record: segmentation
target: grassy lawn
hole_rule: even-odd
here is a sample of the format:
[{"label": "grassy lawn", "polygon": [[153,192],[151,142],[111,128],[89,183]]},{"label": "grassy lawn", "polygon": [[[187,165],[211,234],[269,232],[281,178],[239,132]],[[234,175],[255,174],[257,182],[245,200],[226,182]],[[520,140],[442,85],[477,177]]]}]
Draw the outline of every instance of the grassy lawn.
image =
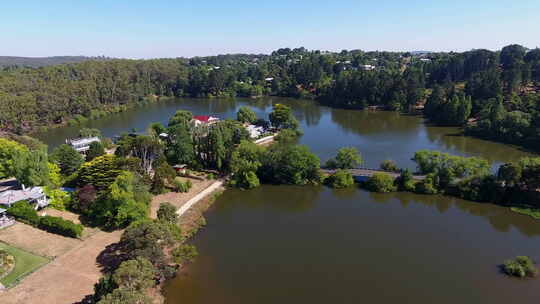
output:
[{"label": "grassy lawn", "polygon": [[517,213],[518,213],[530,216],[536,219],[540,219],[540,211],[539,209],[523,208],[515,207],[511,207],[511,210]]},{"label": "grassy lawn", "polygon": [[18,282],[18,280],[39,268],[49,262],[48,258],[41,257],[22,250],[8,245],[4,243],[0,242],[0,249],[7,251],[11,255],[15,256],[15,266],[12,272],[8,275],[2,279],[0,281],[4,286],[9,287],[14,284]]}]

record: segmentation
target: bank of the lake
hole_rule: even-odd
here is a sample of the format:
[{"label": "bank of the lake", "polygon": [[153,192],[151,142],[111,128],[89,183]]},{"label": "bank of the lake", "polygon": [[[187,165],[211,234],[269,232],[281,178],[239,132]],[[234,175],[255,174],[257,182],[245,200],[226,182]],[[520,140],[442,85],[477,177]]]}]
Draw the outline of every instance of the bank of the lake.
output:
[{"label": "bank of the lake", "polygon": [[[443,196],[426,196],[409,193],[375,194],[357,188],[334,190],[319,186],[294,187],[266,185],[250,191],[228,190],[216,200],[214,207],[206,215],[208,225],[193,240],[201,256],[177,277],[166,284],[164,291],[168,303],[353,303],[364,301],[380,303],[409,302],[482,302],[503,303],[511,301],[533,302],[540,280],[511,280],[499,274],[497,265],[507,258],[525,254],[540,260],[540,222],[502,207],[465,201]],[[399,166],[415,169],[410,157],[420,149],[438,150],[458,155],[485,157],[495,165],[533,155],[510,146],[459,135],[459,128],[427,126],[421,117],[400,115],[393,112],[375,112],[334,109],[318,105],[312,101],[277,98],[228,100],[187,99],[166,101],[144,106],[87,123],[85,126],[99,128],[106,137],[132,130],[142,131],[153,121],[165,122],[178,109],[188,110],[197,115],[210,114],[223,118],[234,118],[238,107],[248,105],[261,117],[267,117],[274,103],[284,103],[291,106],[304,132],[298,143],[308,145],[324,162],[343,146],[352,146],[360,150],[368,167],[377,167],[384,159],[393,159]],[[43,133],[39,137],[53,146],[76,134],[78,129],[69,127]]]}]

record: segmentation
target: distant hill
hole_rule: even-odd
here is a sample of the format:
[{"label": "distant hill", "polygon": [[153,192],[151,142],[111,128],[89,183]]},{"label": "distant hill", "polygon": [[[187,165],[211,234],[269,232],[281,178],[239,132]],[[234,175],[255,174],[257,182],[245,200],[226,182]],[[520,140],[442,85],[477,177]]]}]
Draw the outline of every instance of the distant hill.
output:
[{"label": "distant hill", "polygon": [[84,61],[93,60],[108,60],[112,58],[110,58],[101,56],[97,57],[75,56],[64,56],[42,57],[26,57],[4,56],[0,56],[0,67],[14,66],[29,67],[40,67],[61,64],[72,63],[76,63]]},{"label": "distant hill", "polygon": [[433,53],[432,51],[424,51],[420,50],[418,51],[411,51],[410,53],[413,55],[422,55],[426,54]]}]

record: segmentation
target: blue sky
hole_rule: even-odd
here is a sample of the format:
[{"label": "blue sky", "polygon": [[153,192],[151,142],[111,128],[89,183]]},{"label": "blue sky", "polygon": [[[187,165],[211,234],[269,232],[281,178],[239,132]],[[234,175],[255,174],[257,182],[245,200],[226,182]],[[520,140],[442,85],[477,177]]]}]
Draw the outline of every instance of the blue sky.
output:
[{"label": "blue sky", "polygon": [[27,56],[79,55],[136,58],[176,57],[230,53],[268,53],[280,47],[305,47],[309,49],[335,50],[352,49],[401,51],[405,50],[461,51],[476,48],[498,49],[510,43],[518,43],[532,48],[540,45],[540,0],[501,1],[497,0],[410,1],[314,0],[309,1],[297,0],[251,1],[245,0],[214,1],[112,0],[25,0],[11,1],[5,0],[0,6],[0,55]]}]

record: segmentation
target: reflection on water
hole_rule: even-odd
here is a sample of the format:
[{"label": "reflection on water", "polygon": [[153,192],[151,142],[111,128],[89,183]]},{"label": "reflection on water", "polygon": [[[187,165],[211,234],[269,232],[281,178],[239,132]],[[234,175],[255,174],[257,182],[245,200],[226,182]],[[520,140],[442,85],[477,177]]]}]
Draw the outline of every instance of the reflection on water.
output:
[{"label": "reflection on water", "polygon": [[168,303],[357,303],[361,302],[382,303],[404,302],[409,303],[500,303],[533,301],[540,283],[536,280],[521,281],[509,279],[497,273],[496,265],[506,258],[518,254],[540,255],[540,224],[530,218],[510,212],[507,208],[486,204],[474,203],[442,196],[419,195],[408,193],[374,194],[356,188],[336,190],[321,187],[263,186],[250,191],[228,190],[216,201],[215,208],[207,215],[209,225],[193,240],[201,255],[183,274],[167,283],[164,290]]},{"label": "reflection on water", "polygon": [[[162,101],[132,109],[97,120],[90,121],[83,126],[101,129],[103,136],[111,137],[131,130],[144,131],[151,122],[159,122],[166,124],[170,116],[180,109],[190,111],[197,115],[209,114],[224,118],[235,118],[239,106],[250,106],[259,117],[268,118],[274,103],[281,103],[291,106],[295,116],[300,120],[304,134],[299,143],[308,145],[324,161],[333,156],[339,147],[348,146],[355,146],[364,154],[365,165],[377,167],[384,159],[393,159],[401,166],[415,169],[410,159],[416,150],[423,149],[432,149],[446,151],[454,154],[482,156],[495,163],[499,163],[514,160],[529,154],[509,146],[468,137],[454,135],[460,132],[458,128],[434,127],[424,125],[420,117],[403,115],[393,112],[374,112],[354,110],[334,109],[322,106],[311,100],[302,100],[274,97],[255,99],[183,99]],[[78,127],[65,127],[51,130],[37,135],[52,148],[64,142],[65,138],[74,137],[78,134]]]}]

